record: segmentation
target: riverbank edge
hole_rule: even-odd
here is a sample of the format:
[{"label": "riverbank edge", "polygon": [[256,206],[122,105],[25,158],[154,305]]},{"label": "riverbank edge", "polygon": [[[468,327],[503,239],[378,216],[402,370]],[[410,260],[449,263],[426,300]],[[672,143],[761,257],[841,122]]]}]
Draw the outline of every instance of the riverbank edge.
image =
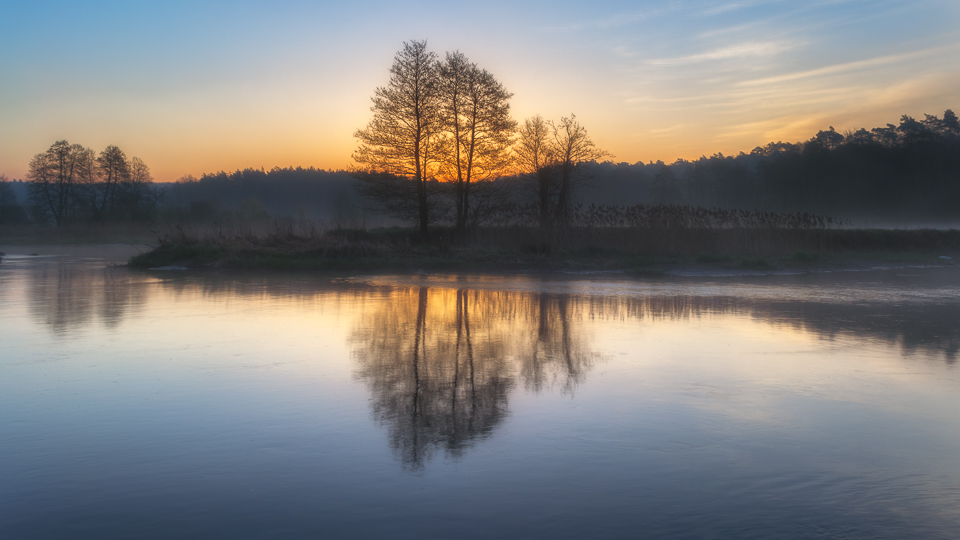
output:
[{"label": "riverbank edge", "polygon": [[642,275],[696,274],[701,271],[722,271],[738,273],[773,273],[863,270],[879,267],[954,266],[960,259],[960,248],[925,248],[884,250],[796,251],[789,253],[684,253],[667,255],[626,253],[610,248],[581,249],[576,251],[528,252],[475,248],[442,248],[432,245],[408,246],[367,246],[318,244],[314,243],[262,245],[199,242],[195,243],[165,243],[130,259],[127,266],[152,270],[158,268],[278,271],[373,272],[521,273],[620,273]]}]

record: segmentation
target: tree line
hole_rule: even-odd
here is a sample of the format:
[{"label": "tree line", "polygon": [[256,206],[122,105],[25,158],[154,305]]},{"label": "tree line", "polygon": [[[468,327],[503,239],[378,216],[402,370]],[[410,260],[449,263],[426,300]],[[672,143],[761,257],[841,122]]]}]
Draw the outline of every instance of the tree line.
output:
[{"label": "tree line", "polygon": [[360,144],[353,155],[360,192],[390,216],[417,222],[422,239],[429,239],[429,223],[449,220],[461,234],[469,224],[479,224],[487,213],[495,211],[509,195],[510,183],[497,180],[519,173],[535,177],[542,226],[567,223],[574,185],[583,175],[583,165],[609,155],[596,147],[573,114],[555,123],[538,116],[525,120],[521,128],[510,116],[510,94],[492,74],[474,64],[459,52],[447,52],[443,60],[427,49],[426,41],[408,41],[395,56],[387,85],[376,89],[372,101],[373,120],[354,134]]},{"label": "tree line", "polygon": [[960,121],[952,110],[918,119],[903,114],[899,124],[840,133],[831,127],[800,143],[771,143],[731,157],[720,154],[670,163],[613,163],[608,153],[597,147],[574,115],[553,122],[538,115],[518,123],[510,117],[510,92],[491,74],[455,51],[442,58],[426,49],[426,42],[412,41],[396,54],[387,85],[374,91],[369,125],[355,133],[359,145],[353,157],[358,166],[352,173],[309,168],[248,169],[183,177],[174,183],[153,183],[147,164],[112,145],[100,152],[61,140],[30,160],[26,182],[11,182],[0,175],[0,224],[141,221],[207,221],[284,215],[325,219],[344,229],[404,222],[416,224],[425,238],[430,224],[446,224],[461,232],[471,226],[519,221],[545,228],[579,225],[591,204],[605,209],[604,220],[613,222],[634,205],[685,207],[696,213],[700,207],[830,215],[848,220],[945,221],[960,219]]},{"label": "tree line", "polygon": [[[730,157],[720,154],[666,164],[661,161],[645,163],[581,162],[568,184],[564,222],[576,227],[595,220],[585,218],[592,204],[608,210],[602,222],[617,223],[616,216],[629,213],[634,205],[686,207],[695,213],[711,208],[763,211],[794,215],[808,212],[843,219],[848,226],[865,220],[895,220],[901,223],[946,221],[960,219],[960,132],[956,115],[949,109],[940,117],[928,115],[921,121],[903,115],[899,124],[842,133],[832,129],[818,132],[806,141],[794,143],[775,142]],[[384,221],[361,197],[350,173],[309,168],[276,168],[205,174],[199,179],[188,177],[175,184],[168,184],[163,216],[171,220],[186,219],[199,220],[251,214],[240,207],[255,208],[258,202],[272,215],[323,217],[338,227],[357,228],[403,222],[418,224],[417,196],[411,180],[383,173],[374,192],[394,184],[395,191],[378,194],[394,205],[397,222]],[[553,224],[563,180],[556,164],[554,127],[563,127],[535,117],[518,126],[512,151],[517,162],[500,177],[471,185],[469,224],[482,225],[513,223],[546,226]],[[431,223],[455,226],[454,194],[446,177],[427,179]]]},{"label": "tree line", "polygon": [[205,173],[199,178],[187,175],[165,186],[166,194],[161,217],[169,221],[208,221],[234,218],[243,219],[272,216],[289,216],[312,219],[329,218],[337,222],[339,228],[362,228],[365,216],[354,188],[354,179],[348,172],[340,170],[328,170],[311,167],[275,167],[269,170],[249,168],[232,172]]},{"label": "tree line", "polygon": [[30,222],[29,216],[25,208],[20,204],[17,189],[23,182],[11,181],[4,175],[0,174],[0,225],[22,225]]},{"label": "tree line", "polygon": [[376,89],[372,101],[372,121],[354,134],[359,144],[353,156],[360,193],[383,213],[418,225],[421,236],[427,237],[429,223],[447,223],[461,233],[467,226],[503,221],[504,209],[519,208],[526,216],[532,209],[540,228],[575,225],[576,205],[677,205],[794,213],[813,212],[850,220],[945,221],[960,218],[960,123],[952,110],[918,120],[904,114],[899,124],[839,133],[832,127],[801,143],[775,142],[735,156],[714,155],[693,160],[628,164],[602,160],[611,156],[592,142],[585,128],[572,115],[555,122],[536,116],[517,123],[509,117],[509,93],[489,72],[468,61],[461,52],[447,53],[443,60],[427,49],[426,41],[411,41],[396,54],[387,85]]},{"label": "tree line", "polygon": [[898,124],[841,133],[832,128],[820,131],[807,141],[795,143],[775,142],[732,157],[719,154],[694,160],[678,160],[670,165],[660,162],[647,164],[603,163],[595,169],[597,183],[608,192],[599,196],[598,203],[630,200],[651,204],[682,204],[795,212],[802,211],[820,212],[851,219],[954,220],[960,216],[960,123],[955,113],[949,109],[942,116],[926,115],[921,121],[904,114]]},{"label": "tree line", "polygon": [[29,162],[27,192],[29,213],[35,223],[53,221],[57,226],[73,222],[100,222],[126,220],[149,220],[154,219],[163,192],[153,184],[149,168],[141,159],[134,157],[128,159],[122,149],[112,145],[98,153],[82,145],[62,140],[54,142],[47,151],[35,155]]}]

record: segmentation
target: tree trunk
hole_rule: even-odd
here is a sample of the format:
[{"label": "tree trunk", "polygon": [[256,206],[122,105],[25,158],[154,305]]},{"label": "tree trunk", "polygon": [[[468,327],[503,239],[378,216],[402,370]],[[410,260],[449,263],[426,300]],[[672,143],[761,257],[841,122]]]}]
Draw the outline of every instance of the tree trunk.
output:
[{"label": "tree trunk", "polygon": [[430,242],[430,237],[428,227],[429,218],[427,201],[426,184],[421,178],[418,183],[419,222],[419,230],[422,242]]},{"label": "tree trunk", "polygon": [[561,170],[561,182],[558,199],[557,219],[561,226],[568,226],[569,218],[570,180],[571,172],[566,163]]},{"label": "tree trunk", "polygon": [[549,208],[550,202],[549,183],[550,179],[546,172],[542,170],[539,173],[540,218],[540,227],[543,229],[548,229],[551,225]]}]

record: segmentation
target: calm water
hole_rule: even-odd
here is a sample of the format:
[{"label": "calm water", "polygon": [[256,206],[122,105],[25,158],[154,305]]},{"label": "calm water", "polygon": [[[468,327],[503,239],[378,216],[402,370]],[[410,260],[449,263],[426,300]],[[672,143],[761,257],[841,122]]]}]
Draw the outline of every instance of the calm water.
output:
[{"label": "calm water", "polygon": [[632,280],[621,277],[375,276],[315,277],[130,270],[105,266],[126,259],[131,248],[0,246],[8,254],[0,265],[0,538],[347,538],[638,538],[959,538],[960,531],[960,270],[947,268],[788,276]]}]

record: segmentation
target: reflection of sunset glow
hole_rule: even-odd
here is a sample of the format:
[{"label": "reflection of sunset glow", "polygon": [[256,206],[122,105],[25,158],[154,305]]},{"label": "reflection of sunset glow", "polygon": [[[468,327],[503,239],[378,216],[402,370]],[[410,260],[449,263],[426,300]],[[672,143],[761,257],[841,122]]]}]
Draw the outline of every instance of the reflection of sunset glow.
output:
[{"label": "reflection of sunset glow", "polygon": [[395,290],[384,303],[358,314],[359,325],[351,338],[358,363],[358,377],[367,383],[374,395],[374,417],[389,426],[392,447],[406,467],[420,469],[436,448],[443,448],[456,458],[474,441],[486,438],[507,416],[508,393],[517,385],[517,375],[526,387],[538,392],[556,385],[571,393],[597,358],[586,350],[568,296],[443,289],[417,288]]},{"label": "reflection of sunset glow", "polygon": [[17,255],[18,247],[0,246],[8,254],[0,265],[0,421],[4,466],[0,468],[0,528],[16,537],[103,537],[101,514],[109,517],[109,536],[142,537],[144,522],[166,538],[233,525],[234,536],[269,536],[277,531],[321,537],[452,537],[469,530],[493,538],[518,536],[587,537],[599,531],[626,538],[641,529],[657,537],[697,536],[714,529],[723,537],[790,537],[820,531],[894,537],[951,538],[956,531],[960,478],[956,466],[960,374],[954,364],[960,339],[956,268],[922,269],[914,280],[884,279],[884,273],[731,279],[625,279],[618,277],[401,275],[337,278],[330,275],[143,271],[107,266],[136,250],[120,247],[37,247],[42,256]]}]

